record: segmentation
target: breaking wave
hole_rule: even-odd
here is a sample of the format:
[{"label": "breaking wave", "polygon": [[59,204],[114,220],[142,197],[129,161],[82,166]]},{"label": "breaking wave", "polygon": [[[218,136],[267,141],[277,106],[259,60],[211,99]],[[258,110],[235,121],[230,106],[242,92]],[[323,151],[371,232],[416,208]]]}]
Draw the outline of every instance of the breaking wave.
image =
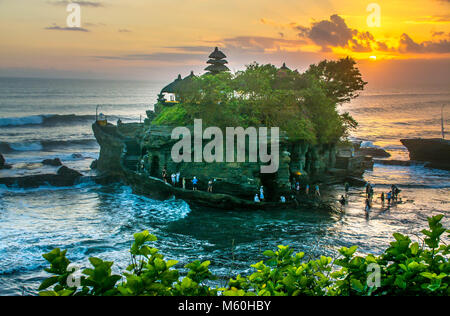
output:
[{"label": "breaking wave", "polygon": [[70,114],[68,115],[34,115],[32,116],[18,117],[0,118],[0,127],[15,127],[19,126],[42,125],[48,126],[57,125],[66,125],[77,124],[96,120],[95,119],[95,115],[80,115]]},{"label": "breaking wave", "polygon": [[0,142],[0,152],[7,153],[15,152],[34,151],[49,151],[60,148],[75,147],[80,147],[95,148],[98,146],[95,139],[78,139],[79,140],[56,141],[58,140],[42,141],[38,141],[19,143],[14,143]]}]

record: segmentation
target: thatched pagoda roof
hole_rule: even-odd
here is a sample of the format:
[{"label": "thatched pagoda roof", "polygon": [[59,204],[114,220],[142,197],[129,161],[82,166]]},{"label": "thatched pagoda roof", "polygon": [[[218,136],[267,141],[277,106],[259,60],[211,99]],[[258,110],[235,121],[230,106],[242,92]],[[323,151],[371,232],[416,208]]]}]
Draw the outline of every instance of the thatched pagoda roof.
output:
[{"label": "thatched pagoda roof", "polygon": [[161,90],[161,93],[175,93],[178,86],[182,81],[182,79],[181,75],[178,75],[178,78],[174,81],[165,87]]},{"label": "thatched pagoda roof", "polygon": [[210,72],[213,73],[218,73],[220,72],[229,71],[229,68],[227,66],[220,64],[212,64],[205,68],[205,70]]},{"label": "thatched pagoda roof", "polygon": [[222,59],[226,58],[226,55],[217,48],[219,47],[215,47],[215,49],[209,56],[209,58],[216,59]]}]

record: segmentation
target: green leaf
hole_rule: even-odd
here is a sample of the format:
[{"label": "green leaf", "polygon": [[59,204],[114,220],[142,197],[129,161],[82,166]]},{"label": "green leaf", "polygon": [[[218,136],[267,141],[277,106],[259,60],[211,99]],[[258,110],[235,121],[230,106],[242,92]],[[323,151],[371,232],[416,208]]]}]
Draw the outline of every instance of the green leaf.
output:
[{"label": "green leaf", "polygon": [[360,281],[356,279],[351,279],[351,285],[354,290],[358,292],[363,292],[364,288],[364,287]]},{"label": "green leaf", "polygon": [[58,278],[57,276],[53,276],[53,277],[48,278],[42,282],[39,288],[37,289],[40,291],[46,289],[55,284],[58,282]]},{"label": "green leaf", "polygon": [[419,244],[416,242],[412,244],[410,248],[411,249],[411,253],[414,255],[418,255],[417,254],[420,248]]}]

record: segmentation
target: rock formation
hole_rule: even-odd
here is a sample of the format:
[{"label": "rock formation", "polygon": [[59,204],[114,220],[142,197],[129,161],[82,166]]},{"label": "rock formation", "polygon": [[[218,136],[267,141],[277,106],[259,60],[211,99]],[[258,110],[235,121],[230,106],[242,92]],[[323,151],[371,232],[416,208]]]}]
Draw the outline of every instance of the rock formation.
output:
[{"label": "rock formation", "polygon": [[55,158],[53,159],[46,159],[42,161],[43,166],[44,165],[53,166],[55,167],[62,166],[62,163],[60,159],[59,158]]},{"label": "rock formation", "polygon": [[[214,186],[214,193],[224,194],[252,201],[255,194],[259,189],[261,185],[265,187],[267,198],[276,200],[282,194],[289,194],[292,181],[299,181],[303,183],[316,183],[322,181],[328,183],[344,182],[346,177],[360,177],[364,171],[364,157],[345,157],[346,165],[336,173],[337,152],[334,145],[314,145],[298,142],[280,141],[280,164],[278,172],[274,174],[260,174],[261,164],[248,162],[240,163],[221,162],[205,163],[186,162],[176,163],[171,159],[171,151],[173,146],[178,140],[171,140],[172,127],[137,124],[122,124],[118,127],[110,125],[104,127],[94,124],[93,129],[96,138],[101,147],[100,154],[96,167],[100,172],[117,176],[135,173],[142,173],[154,178],[161,178],[164,167],[169,175],[176,172],[180,172],[182,178],[185,177],[188,184],[195,175],[199,180],[199,190],[205,190],[209,180],[216,179]],[[129,182],[132,181],[135,188],[139,187],[139,179],[134,176],[127,176]],[[158,184],[152,183],[153,190]]]}]

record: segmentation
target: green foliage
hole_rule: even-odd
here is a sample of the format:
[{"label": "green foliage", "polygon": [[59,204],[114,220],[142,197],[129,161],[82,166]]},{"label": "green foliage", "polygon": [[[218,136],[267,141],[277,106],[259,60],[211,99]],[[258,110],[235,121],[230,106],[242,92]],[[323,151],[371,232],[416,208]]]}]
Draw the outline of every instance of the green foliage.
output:
[{"label": "green foliage", "polygon": [[356,123],[348,113],[340,114],[337,110],[337,104],[348,101],[357,96],[357,91],[362,90],[365,84],[362,80],[358,69],[352,59],[344,59],[334,62],[324,61],[317,65],[312,65],[308,71],[302,74],[295,71],[281,70],[272,65],[259,65],[255,63],[247,66],[246,70],[238,72],[234,75],[226,72],[215,75],[207,74],[197,78],[193,78],[179,85],[176,95],[181,104],[163,110],[155,120],[153,124],[164,125],[191,125],[194,119],[202,119],[205,126],[217,126],[223,128],[228,126],[257,127],[261,126],[270,127],[278,127],[287,133],[292,141],[301,140],[313,143],[335,143],[342,137],[347,135],[349,130],[356,127]]},{"label": "green foliage", "polygon": [[443,234],[450,231],[446,230],[441,223],[443,216],[439,215],[428,219],[430,229],[422,231],[425,236],[422,245],[399,233],[394,234],[395,239],[387,250],[379,256],[370,255],[362,256],[355,255],[358,247],[340,248],[338,258],[323,257],[313,260],[305,260],[305,253],[296,253],[288,246],[280,246],[274,251],[268,250],[263,253],[266,259],[251,266],[256,271],[247,277],[239,275],[229,280],[227,286],[222,288],[212,288],[204,282],[216,279],[209,270],[210,261],[195,261],[185,266],[186,271],[184,277],[174,268],[178,262],[174,260],[166,261],[156,248],[151,247],[150,243],[155,242],[157,238],[146,231],[135,234],[133,243],[130,250],[131,263],[120,276],[111,274],[112,263],[96,258],[88,259],[93,267],[82,270],[84,277],[80,281],[80,286],[67,286],[67,280],[73,272],[68,269],[70,262],[66,257],[66,252],[56,249],[42,256],[50,263],[50,267],[44,270],[52,275],[43,281],[39,289],[41,296],[130,296],[141,295],[158,296],[162,295],[171,296],[325,296],[357,296],[409,295],[448,296],[450,266],[448,261],[449,249],[441,240]]},{"label": "green foliage", "polygon": [[187,114],[185,108],[179,104],[176,105],[162,108],[161,112],[152,122],[152,124],[157,125],[168,125],[179,126],[186,125],[187,122],[186,119]]},{"label": "green foliage", "polygon": [[306,74],[311,75],[319,79],[322,84],[327,95],[333,100],[338,103],[342,103],[347,102],[358,96],[358,91],[362,91],[367,83],[363,81],[359,70],[355,67],[356,63],[353,59],[348,57],[335,61],[324,60],[317,65],[311,65]]}]

